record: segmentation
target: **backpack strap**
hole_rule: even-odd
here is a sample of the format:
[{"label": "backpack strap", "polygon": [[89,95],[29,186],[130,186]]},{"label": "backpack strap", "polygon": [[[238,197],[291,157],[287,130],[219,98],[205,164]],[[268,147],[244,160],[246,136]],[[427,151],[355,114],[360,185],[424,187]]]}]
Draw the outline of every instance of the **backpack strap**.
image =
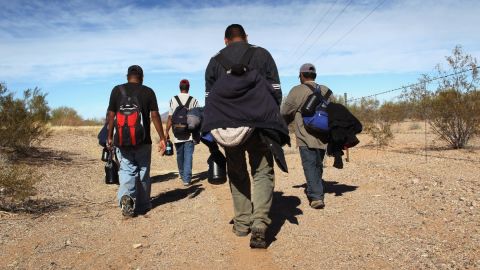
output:
[{"label": "backpack strap", "polygon": [[228,71],[229,70],[232,68],[233,64],[230,60],[228,60],[220,51],[214,58],[219,64],[223,66],[224,69]]},{"label": "backpack strap", "polygon": [[118,85],[118,87],[120,91],[122,97],[122,101],[123,99],[132,98],[137,105],[139,105],[140,104],[137,96],[137,94],[134,90],[131,94],[133,94],[129,96],[126,91],[125,85],[123,83],[122,85]]},{"label": "backpack strap", "polygon": [[176,100],[179,106],[184,106],[178,96],[177,95],[173,97],[176,99]]},{"label": "backpack strap", "polygon": [[189,97],[185,105],[186,108],[189,109],[190,103],[193,98],[191,97],[193,96],[189,96]]},{"label": "backpack strap", "polygon": [[319,94],[320,92],[321,97],[328,101],[333,92],[328,88],[327,92],[324,96],[321,92],[319,83],[315,85],[317,86],[315,87],[309,84],[305,83],[303,84],[310,88],[312,92],[316,93],[318,91]]},{"label": "backpack strap", "polygon": [[[228,59],[220,52],[213,58],[219,63],[219,64],[223,66],[226,71],[230,70],[234,64]],[[250,46],[243,55],[239,63],[245,65],[243,66],[248,66],[249,63],[256,49],[256,47],[252,46]]]},{"label": "backpack strap", "polygon": [[248,65],[254,53],[256,48],[252,46],[250,46],[247,50],[242,57],[240,61],[240,65],[241,64],[245,66],[249,66]]},{"label": "backpack strap", "polygon": [[126,94],[126,90],[123,84],[122,85],[118,85],[120,92],[123,98],[124,97],[128,97],[127,92]]}]

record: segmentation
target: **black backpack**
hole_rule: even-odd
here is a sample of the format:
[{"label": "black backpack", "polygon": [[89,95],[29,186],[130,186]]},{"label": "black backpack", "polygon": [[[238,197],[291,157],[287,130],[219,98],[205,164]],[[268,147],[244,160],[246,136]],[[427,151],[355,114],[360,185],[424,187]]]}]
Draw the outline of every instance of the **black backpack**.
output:
[{"label": "black backpack", "polygon": [[185,105],[183,105],[179,97],[175,95],[174,99],[175,98],[178,104],[178,106],[173,113],[172,118],[172,130],[175,136],[178,137],[182,137],[190,134],[188,127],[187,116],[189,109],[190,103],[192,99],[192,96],[189,96],[187,101]]},{"label": "black backpack", "polygon": [[135,146],[141,144],[145,139],[145,131],[142,114],[141,106],[139,101],[135,93],[131,96],[127,95],[124,85],[119,85],[119,89],[122,96],[122,100],[119,108],[116,114],[114,126],[115,128],[114,144],[119,147],[124,147]]},{"label": "black backpack", "polygon": [[[251,127],[263,125],[270,119],[278,117],[279,111],[273,110],[263,113],[259,113],[254,109],[247,112],[244,108],[277,108],[278,106],[275,97],[275,91],[271,84],[254,68],[249,65],[252,57],[258,48],[250,45],[237,64],[228,59],[221,53],[217,54],[214,58],[224,69],[225,73],[220,75],[213,85],[205,101],[204,114],[202,126],[202,132],[209,132],[216,129],[229,128],[236,128]],[[258,99],[258,91],[267,91],[268,94],[260,95],[262,99]],[[267,127],[272,127],[269,123]],[[218,143],[218,138],[214,136]]]},{"label": "black backpack", "polygon": [[230,74],[236,76],[241,76],[251,70],[248,66],[248,65],[255,51],[255,47],[249,47],[242,57],[239,63],[234,64],[220,53],[215,56],[214,59],[223,66],[226,71],[227,74]]}]

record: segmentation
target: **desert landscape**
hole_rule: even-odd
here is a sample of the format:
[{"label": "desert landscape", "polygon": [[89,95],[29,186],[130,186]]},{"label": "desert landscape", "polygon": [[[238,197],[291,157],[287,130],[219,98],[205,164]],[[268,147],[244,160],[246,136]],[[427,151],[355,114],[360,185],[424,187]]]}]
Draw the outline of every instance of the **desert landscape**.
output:
[{"label": "desert landscape", "polygon": [[305,181],[297,147],[285,148],[290,173],[286,174],[276,170],[276,186],[271,214],[273,223],[268,233],[269,247],[265,250],[251,250],[248,245],[249,237],[238,238],[231,232],[232,204],[228,184],[214,185],[207,182],[207,167],[208,149],[201,144],[196,147],[194,155],[194,184],[184,188],[176,173],[176,157],[168,157],[153,153],[152,170],[152,210],[146,214],[130,219],[123,218],[115,200],[117,186],[104,184],[103,164],[100,160],[101,148],[97,143],[96,135],[100,127],[55,127],[50,137],[30,157],[17,160],[32,165],[44,175],[44,180],[37,184],[38,194],[30,212],[0,212],[0,269],[373,269],[480,269],[480,191],[479,178],[480,148],[478,139],[473,140],[466,150],[450,150],[428,130],[427,137],[427,157],[425,157],[425,135],[422,123],[404,122],[393,127],[395,137],[390,146],[379,148],[372,144],[369,135],[360,135],[361,144],[350,150],[350,162],[341,170],[332,167],[333,158],[326,158],[324,172],[326,187],[326,207],[322,210],[311,209],[304,193]]}]

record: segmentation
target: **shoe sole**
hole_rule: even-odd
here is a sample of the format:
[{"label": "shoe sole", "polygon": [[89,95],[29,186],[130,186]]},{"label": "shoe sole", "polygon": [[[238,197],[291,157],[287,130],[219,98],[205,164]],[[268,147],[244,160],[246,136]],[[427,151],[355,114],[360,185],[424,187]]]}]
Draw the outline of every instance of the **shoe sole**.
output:
[{"label": "shoe sole", "polygon": [[134,203],[132,198],[126,195],[124,195],[121,199],[121,201],[122,215],[126,217],[133,217],[134,215]]},{"label": "shoe sole", "polygon": [[315,204],[317,203],[310,203],[310,207],[314,209],[323,209],[325,207],[325,203]]}]

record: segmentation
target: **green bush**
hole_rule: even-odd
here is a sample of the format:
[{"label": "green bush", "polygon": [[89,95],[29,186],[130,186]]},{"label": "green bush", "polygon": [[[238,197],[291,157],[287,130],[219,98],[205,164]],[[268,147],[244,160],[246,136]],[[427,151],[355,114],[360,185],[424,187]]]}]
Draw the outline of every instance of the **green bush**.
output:
[{"label": "green bush", "polygon": [[373,123],[369,123],[365,126],[365,130],[371,135],[376,145],[383,147],[388,145],[394,137],[392,132],[391,129],[391,123],[389,122],[382,121],[378,121]]},{"label": "green bush", "polygon": [[[402,99],[411,107],[411,119],[426,119],[434,131],[440,138],[448,143],[453,149],[464,148],[472,137],[479,134],[480,130],[480,95],[478,90],[478,84],[480,81],[477,65],[477,60],[468,54],[464,53],[461,46],[456,46],[453,50],[451,56],[447,56],[448,70],[444,70],[440,65],[437,65],[436,80],[424,74],[420,79],[418,83],[403,92]],[[433,79],[438,85],[437,90],[432,90],[428,87]]]},{"label": "green bush", "polygon": [[51,113],[50,122],[53,126],[90,126],[103,125],[105,121],[97,119],[84,119],[79,115],[75,109],[68,107],[63,106],[58,108],[53,109]]},{"label": "green bush", "polygon": [[453,149],[464,148],[470,139],[480,131],[480,91],[472,91],[464,93],[451,89],[440,91],[428,99],[429,105],[428,118],[434,132],[438,134],[442,140],[446,141]]},{"label": "green bush", "polygon": [[51,113],[51,117],[50,121],[52,125],[57,126],[78,126],[82,125],[83,121],[82,117],[77,113],[75,109],[68,107],[63,106],[58,108],[53,109]]},{"label": "green bush", "polygon": [[349,110],[360,120],[363,126],[363,130],[372,137],[376,145],[381,146],[385,146],[389,144],[394,137],[391,128],[393,122],[402,117],[401,115],[397,117],[397,112],[399,107],[392,103],[385,103],[381,106],[378,100],[370,98],[362,98],[359,103],[355,103],[348,106]]},{"label": "green bush", "polygon": [[32,146],[32,144],[45,138],[48,134],[48,129],[47,124],[49,117],[49,108],[46,99],[46,94],[42,94],[40,89],[36,88],[33,90],[25,90],[22,98],[15,98],[13,93],[8,91],[4,84],[0,83],[0,146],[3,147],[13,148],[15,150],[23,150]]}]

